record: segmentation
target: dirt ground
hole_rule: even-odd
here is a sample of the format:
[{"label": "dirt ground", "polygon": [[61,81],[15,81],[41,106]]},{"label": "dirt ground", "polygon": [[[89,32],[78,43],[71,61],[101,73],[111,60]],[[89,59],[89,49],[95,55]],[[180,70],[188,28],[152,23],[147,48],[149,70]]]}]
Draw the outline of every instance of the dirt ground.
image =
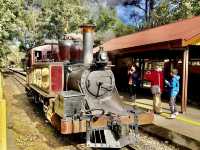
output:
[{"label": "dirt ground", "polygon": [[5,75],[4,80],[5,85],[4,89],[4,93],[7,103],[7,132],[8,150],[61,150],[86,149],[85,142],[84,138],[80,139],[80,135],[74,136],[64,136],[60,134],[45,120],[44,116],[41,111],[36,104],[33,104],[26,96],[24,88],[21,84],[9,75]]}]

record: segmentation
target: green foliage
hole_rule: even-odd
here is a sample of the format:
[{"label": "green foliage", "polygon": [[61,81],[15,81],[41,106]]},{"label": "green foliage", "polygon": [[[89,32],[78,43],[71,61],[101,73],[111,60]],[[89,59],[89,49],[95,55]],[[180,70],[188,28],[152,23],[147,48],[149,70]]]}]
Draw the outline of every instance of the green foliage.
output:
[{"label": "green foliage", "polygon": [[12,40],[21,41],[19,48],[24,49],[28,47],[32,47],[36,45],[41,44],[45,38],[53,39],[60,39],[64,33],[69,32],[79,32],[79,26],[85,22],[88,22],[86,17],[87,11],[81,4],[81,0],[0,0],[0,58],[6,58],[7,54],[12,50],[7,46],[9,41],[14,41]]},{"label": "green foliage", "polygon": [[8,46],[8,42],[13,39],[20,36],[19,35],[19,34],[21,30],[21,26],[23,26],[23,22],[21,19],[23,15],[23,0],[0,0],[0,61],[2,61],[2,59],[6,58],[7,54],[11,53],[10,52],[10,48]]},{"label": "green foliage", "polygon": [[96,22],[96,29],[97,31],[96,38],[97,36],[96,40],[97,44],[101,42],[99,41],[103,41],[103,42],[111,39],[115,37],[116,37],[132,33],[135,31],[133,26],[129,26],[124,24],[116,15],[116,13],[114,9],[112,9],[105,7],[101,7],[99,12],[99,16],[97,20],[93,19],[93,22]]},{"label": "green foliage", "polygon": [[191,16],[191,5],[190,0],[172,0],[171,4],[173,17],[173,20],[184,19],[185,19]]},{"label": "green foliage", "polygon": [[85,17],[87,12],[83,6],[81,6],[80,0],[45,0],[39,1],[41,0],[32,0],[34,1],[29,1],[29,8],[26,15],[27,19],[27,29],[26,33],[28,37],[28,43],[31,47],[42,43],[44,39],[58,39],[62,38],[63,34],[67,32],[78,32],[79,30],[79,26],[85,22],[86,22],[86,17]]},{"label": "green foliage", "polygon": [[198,0],[191,0],[191,4],[192,10],[191,10],[193,15],[197,16],[200,15],[200,1]]},{"label": "green foliage", "polygon": [[151,17],[151,23],[150,21],[151,27],[153,27],[169,23],[172,21],[172,17],[173,17],[172,13],[171,13],[170,0],[163,0],[154,8],[154,12],[153,10]]},{"label": "green foliage", "polygon": [[148,25],[143,25],[146,26],[153,27],[161,25],[170,23],[176,21],[180,19],[185,19],[190,17],[193,15],[192,10],[193,6],[191,5],[191,1],[189,0],[160,0],[159,2],[154,9],[151,15],[151,20]]},{"label": "green foliage", "polygon": [[126,35],[131,33],[135,32],[135,30],[133,26],[125,25],[121,20],[117,20],[115,25],[114,32],[117,37],[120,36]]},{"label": "green foliage", "polygon": [[50,0],[47,6],[46,5],[42,6],[42,12],[39,17],[40,18],[42,18],[41,22],[42,22],[40,29],[45,31],[45,38],[61,38],[63,33],[68,32],[75,32],[79,31],[79,26],[86,21],[85,14],[86,14],[86,10],[80,5],[80,1],[79,0],[69,1],[71,0],[66,1],[62,0]]},{"label": "green foliage", "polygon": [[0,33],[0,39],[3,40],[3,39],[7,40],[11,39],[17,35],[18,33],[18,25],[20,25],[21,21],[17,18],[21,17],[21,13],[20,12],[22,8],[21,5],[21,1],[19,0],[0,0]]},{"label": "green foliage", "polygon": [[100,8],[99,17],[96,21],[96,30],[101,32],[104,31],[109,30],[107,29],[112,29],[115,25],[115,23],[117,19],[115,13],[116,12],[112,9],[106,8]]}]

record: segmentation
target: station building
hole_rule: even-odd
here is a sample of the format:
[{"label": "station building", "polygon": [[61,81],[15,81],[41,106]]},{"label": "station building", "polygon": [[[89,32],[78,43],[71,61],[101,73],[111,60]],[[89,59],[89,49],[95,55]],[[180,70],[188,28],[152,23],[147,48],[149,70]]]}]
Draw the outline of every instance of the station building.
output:
[{"label": "station building", "polygon": [[[174,23],[169,24],[160,26],[155,28],[149,29],[124,36],[118,37],[106,42],[102,45],[109,55],[112,62],[115,66],[113,70],[115,74],[117,87],[122,90],[126,89],[128,81],[127,77],[127,66],[133,63],[136,63],[140,69],[142,82],[141,87],[148,84],[144,79],[144,72],[152,69],[152,65],[156,62],[163,66],[165,75],[170,74],[170,69],[174,68],[178,68],[181,79],[180,100],[181,98],[181,111],[186,113],[187,107],[188,99],[192,99],[192,100],[200,103],[200,94],[199,90],[200,84],[200,16],[184,20],[180,20]],[[97,48],[94,49],[97,50]]]}]

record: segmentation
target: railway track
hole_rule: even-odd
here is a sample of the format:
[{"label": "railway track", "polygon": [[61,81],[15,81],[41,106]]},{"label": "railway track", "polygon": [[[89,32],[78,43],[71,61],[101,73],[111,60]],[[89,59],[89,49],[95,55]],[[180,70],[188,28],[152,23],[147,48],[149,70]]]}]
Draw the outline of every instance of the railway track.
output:
[{"label": "railway track", "polygon": [[13,73],[14,76],[13,76],[22,86],[26,87],[26,74],[24,73],[22,73],[13,69],[8,68],[10,69],[8,70],[12,73]]},{"label": "railway track", "polygon": [[[13,78],[18,82],[24,87],[26,87],[26,74],[19,71],[13,69],[9,69],[10,72],[12,72]],[[146,144],[143,142],[138,142],[140,143],[135,146],[136,145],[129,145],[121,149],[124,150],[134,150],[149,149],[151,146],[146,145],[147,146],[143,146],[143,148],[142,148],[139,146],[137,145],[144,145]],[[142,127],[139,128],[142,130]],[[159,140],[158,138],[157,140]]]}]

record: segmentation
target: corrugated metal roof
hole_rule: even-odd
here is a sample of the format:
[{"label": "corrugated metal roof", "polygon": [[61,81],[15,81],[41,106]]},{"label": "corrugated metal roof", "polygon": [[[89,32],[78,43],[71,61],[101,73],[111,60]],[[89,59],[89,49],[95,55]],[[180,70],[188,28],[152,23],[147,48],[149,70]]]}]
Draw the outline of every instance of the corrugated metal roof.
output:
[{"label": "corrugated metal roof", "polygon": [[[179,21],[169,24],[160,26],[155,28],[149,29],[139,32],[120,37],[116,38],[113,39],[107,42],[102,45],[106,51],[112,51],[122,49],[132,48],[137,47],[161,43],[169,41],[182,40],[182,43],[187,41],[197,36],[200,36],[200,16],[199,16],[188,19]],[[180,48],[181,46],[182,48],[183,44],[181,44]],[[96,51],[97,49],[98,48],[93,49]]]}]

